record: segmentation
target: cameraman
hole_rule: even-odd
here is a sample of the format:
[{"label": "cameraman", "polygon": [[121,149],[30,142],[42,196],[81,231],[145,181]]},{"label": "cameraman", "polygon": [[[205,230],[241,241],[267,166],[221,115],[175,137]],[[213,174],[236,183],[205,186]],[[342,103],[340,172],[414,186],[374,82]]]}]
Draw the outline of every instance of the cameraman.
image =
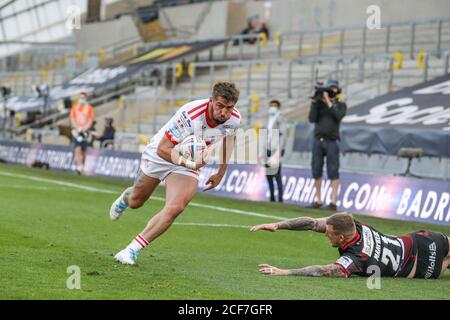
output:
[{"label": "cameraman", "polygon": [[320,208],[323,206],[321,192],[324,157],[326,157],[327,171],[328,179],[330,179],[332,188],[331,201],[325,208],[329,210],[337,211],[337,194],[339,186],[339,142],[340,138],[339,133],[340,122],[345,115],[347,110],[347,105],[343,102],[339,101],[338,97],[341,92],[338,81],[332,80],[328,80],[326,87],[316,87],[313,97],[309,114],[309,122],[315,123],[314,132],[314,138],[312,152],[312,175],[315,180],[316,200],[310,207],[313,208]]},{"label": "cameraman", "polygon": [[94,117],[93,107],[87,102],[87,95],[84,91],[79,94],[78,104],[74,105],[71,110],[70,114],[70,118],[72,129],[72,143],[75,148],[76,164],[76,171],[78,174],[82,174],[84,167],[85,160],[86,156],[86,151],[88,146],[89,140],[89,131],[93,125]]}]

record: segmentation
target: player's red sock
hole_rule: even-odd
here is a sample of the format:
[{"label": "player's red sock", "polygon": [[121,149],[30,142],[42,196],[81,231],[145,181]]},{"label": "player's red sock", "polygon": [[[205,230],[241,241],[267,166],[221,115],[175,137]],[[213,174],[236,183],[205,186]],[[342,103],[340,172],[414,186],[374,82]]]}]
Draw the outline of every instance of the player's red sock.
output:
[{"label": "player's red sock", "polygon": [[138,252],[146,247],[149,243],[146,239],[139,234],[138,234],[135,239],[131,242],[127,248],[131,249],[136,252]]}]

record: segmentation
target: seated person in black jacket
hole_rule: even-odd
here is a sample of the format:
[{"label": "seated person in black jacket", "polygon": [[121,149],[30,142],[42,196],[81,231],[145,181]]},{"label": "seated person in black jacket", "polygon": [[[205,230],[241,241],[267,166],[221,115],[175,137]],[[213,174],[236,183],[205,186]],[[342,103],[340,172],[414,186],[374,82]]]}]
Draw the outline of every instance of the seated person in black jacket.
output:
[{"label": "seated person in black jacket", "polygon": [[[116,130],[113,125],[113,118],[105,118],[105,125],[103,133],[100,135],[97,133],[92,133],[92,134],[95,138],[95,139],[100,141],[100,146],[102,147],[106,147],[111,144],[111,145],[114,143],[115,133]],[[105,143],[103,142],[108,141]]]},{"label": "seated person in black jacket", "polygon": [[[247,22],[247,27],[241,31],[240,35],[249,35],[258,33],[254,26],[254,23],[252,19],[249,19]],[[256,38],[250,37],[248,38],[241,39],[243,43],[253,44],[256,42]],[[236,46],[240,44],[240,40],[239,39],[235,39],[233,43],[234,46]]]}]

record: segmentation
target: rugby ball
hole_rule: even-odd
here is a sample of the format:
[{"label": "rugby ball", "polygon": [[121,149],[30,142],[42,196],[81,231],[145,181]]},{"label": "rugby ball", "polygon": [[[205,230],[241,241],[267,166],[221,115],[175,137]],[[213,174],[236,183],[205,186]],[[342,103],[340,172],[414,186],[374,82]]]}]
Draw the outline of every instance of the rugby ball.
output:
[{"label": "rugby ball", "polygon": [[196,161],[202,158],[202,154],[207,148],[206,142],[201,138],[195,135],[190,135],[184,139],[181,143],[179,143],[176,147],[179,153],[185,158],[192,161]]}]

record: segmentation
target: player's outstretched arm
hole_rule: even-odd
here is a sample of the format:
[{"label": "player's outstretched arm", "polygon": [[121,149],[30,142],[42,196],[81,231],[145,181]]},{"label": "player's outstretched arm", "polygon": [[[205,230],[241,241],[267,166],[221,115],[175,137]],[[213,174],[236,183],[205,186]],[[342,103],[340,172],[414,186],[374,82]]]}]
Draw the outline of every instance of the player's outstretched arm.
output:
[{"label": "player's outstretched arm", "polygon": [[264,274],[271,275],[285,275],[304,276],[321,277],[319,276],[332,277],[348,277],[340,268],[340,267],[335,264],[323,265],[318,265],[310,266],[298,269],[280,269],[267,264],[259,264],[259,271]]},{"label": "player's outstretched arm", "polygon": [[292,230],[301,231],[305,231],[309,230],[322,233],[325,233],[326,229],[326,218],[319,218],[317,219],[309,217],[301,217],[293,219],[285,220],[278,223],[266,224],[258,225],[254,226],[249,230],[252,232],[258,231],[260,230],[271,231],[273,232],[279,229]]}]

